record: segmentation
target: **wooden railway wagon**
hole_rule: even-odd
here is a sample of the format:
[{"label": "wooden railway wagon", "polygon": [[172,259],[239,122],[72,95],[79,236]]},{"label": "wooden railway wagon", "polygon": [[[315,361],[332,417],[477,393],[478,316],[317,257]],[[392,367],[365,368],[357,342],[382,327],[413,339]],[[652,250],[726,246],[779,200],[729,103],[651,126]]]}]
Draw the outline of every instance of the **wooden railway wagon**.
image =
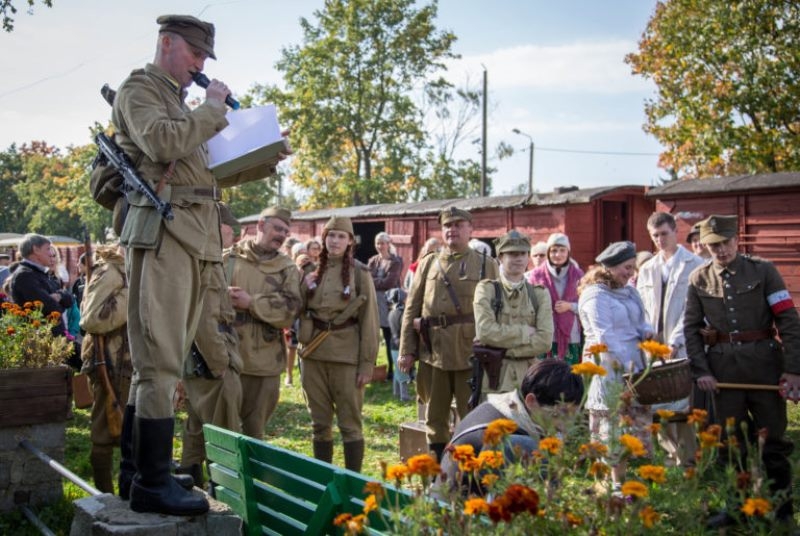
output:
[{"label": "wooden railway wagon", "polygon": [[[321,235],[325,222],[333,215],[351,217],[358,242],[357,257],[364,262],[375,253],[374,236],[382,231],[389,233],[406,267],[413,261],[427,238],[442,235],[437,218],[441,210],[453,206],[470,211],[473,217],[473,236],[488,243],[513,228],[529,235],[533,242],[546,239],[551,233],[560,232],[567,234],[571,241],[572,255],[583,268],[589,266],[597,254],[609,243],[620,240],[632,240],[642,249],[649,248],[650,242],[644,223],[654,208],[653,201],[645,197],[644,186],[614,186],[583,189],[572,187],[558,189],[551,193],[544,193],[426,201],[413,203],[372,205],[294,212],[291,235],[304,240]],[[258,214],[241,219],[244,235],[254,235]]]},{"label": "wooden railway wagon", "polygon": [[795,303],[800,305],[800,172],[779,173],[676,181],[649,190],[645,196],[654,202],[656,209],[670,212],[677,217],[679,235],[684,238],[694,223],[712,214],[736,214],[739,218],[739,248],[741,252],[765,258],[774,262],[784,279]]}]

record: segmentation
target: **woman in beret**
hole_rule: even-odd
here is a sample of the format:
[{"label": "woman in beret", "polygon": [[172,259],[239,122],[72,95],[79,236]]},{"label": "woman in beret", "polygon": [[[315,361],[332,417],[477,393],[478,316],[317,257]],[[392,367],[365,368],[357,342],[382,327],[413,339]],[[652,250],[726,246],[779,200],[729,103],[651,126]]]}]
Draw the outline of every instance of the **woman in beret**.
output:
[{"label": "woman in beret", "polygon": [[[590,386],[586,406],[589,412],[592,439],[608,444],[614,424],[622,419],[628,422],[631,429],[624,432],[638,437],[649,453],[651,449],[649,425],[653,423],[651,406],[642,406],[633,401],[623,403],[620,408],[608,407],[615,392],[618,397],[623,388],[622,373],[641,370],[644,364],[639,347],[640,342],[653,336],[654,329],[646,323],[643,304],[636,288],[628,284],[636,268],[636,249],[633,243],[625,241],[611,244],[595,260],[600,264],[592,269],[582,278],[579,288],[579,312],[584,331],[586,349],[596,345],[604,345],[608,350],[600,354],[600,364],[607,372],[606,376],[595,376]],[[625,472],[625,463],[612,467],[612,478],[615,488],[621,485],[620,479]]]}]

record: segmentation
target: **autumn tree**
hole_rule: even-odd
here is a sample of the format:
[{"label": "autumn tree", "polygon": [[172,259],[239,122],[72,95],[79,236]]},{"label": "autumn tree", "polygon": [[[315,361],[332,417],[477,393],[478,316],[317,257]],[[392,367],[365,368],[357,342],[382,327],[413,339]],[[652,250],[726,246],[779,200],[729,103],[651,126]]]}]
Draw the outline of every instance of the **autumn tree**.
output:
[{"label": "autumn tree", "polygon": [[783,0],[666,0],[658,3],[639,44],[639,51],[626,57],[634,73],[654,81],[657,87],[657,97],[645,102],[647,121],[643,129],[655,136],[666,148],[660,159],[660,166],[681,178],[782,171],[800,169],[800,68],[800,3]]},{"label": "autumn tree", "polygon": [[[17,12],[17,8],[13,4],[12,0],[0,0],[0,16],[2,16],[2,21],[3,29],[7,32],[11,32],[14,27],[14,18]],[[28,8],[28,12],[32,12],[34,4],[34,0],[27,0]],[[53,0],[41,0],[42,4],[48,7],[52,7]]]},{"label": "autumn tree", "polygon": [[328,0],[323,10],[315,12],[316,22],[302,18],[303,44],[284,49],[277,68],[284,73],[285,91],[262,87],[258,101],[272,100],[279,104],[282,120],[292,125],[292,142],[298,157],[293,161],[292,181],[313,194],[310,206],[336,206],[403,201],[408,197],[409,181],[418,163],[416,158],[427,143],[421,113],[411,94],[423,90],[443,67],[442,61],[455,56],[450,50],[456,36],[449,32],[436,30],[437,2],[417,8],[412,0]]},{"label": "autumn tree", "polygon": [[0,231],[22,233],[27,231],[27,221],[24,216],[25,210],[25,205],[16,195],[14,187],[25,179],[23,170],[24,164],[22,151],[13,143],[9,148],[0,153]]}]

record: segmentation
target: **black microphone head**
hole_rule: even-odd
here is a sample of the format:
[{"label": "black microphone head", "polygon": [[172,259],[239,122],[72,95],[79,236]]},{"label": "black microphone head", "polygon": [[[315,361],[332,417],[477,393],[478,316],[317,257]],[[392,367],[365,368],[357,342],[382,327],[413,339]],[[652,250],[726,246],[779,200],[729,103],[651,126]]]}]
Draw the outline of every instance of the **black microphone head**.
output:
[{"label": "black microphone head", "polygon": [[210,81],[208,77],[201,72],[192,72],[191,74],[192,78],[197,85],[203,88],[205,88],[209,85]]}]

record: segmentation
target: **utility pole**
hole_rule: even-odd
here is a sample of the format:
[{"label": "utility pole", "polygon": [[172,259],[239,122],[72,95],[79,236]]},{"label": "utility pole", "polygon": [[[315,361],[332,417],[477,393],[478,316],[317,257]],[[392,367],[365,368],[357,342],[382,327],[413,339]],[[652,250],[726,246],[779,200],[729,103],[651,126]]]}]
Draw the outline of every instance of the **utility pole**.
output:
[{"label": "utility pole", "polygon": [[488,74],[484,65],[483,67],[483,83],[482,116],[482,130],[481,173],[480,195],[484,197],[487,196],[487,112],[488,90]]},{"label": "utility pole", "polygon": [[534,158],[534,150],[535,148],[533,138],[529,135],[523,132],[516,128],[512,129],[513,133],[527,137],[529,140],[529,163],[528,186],[528,194],[533,194],[533,180]]}]

